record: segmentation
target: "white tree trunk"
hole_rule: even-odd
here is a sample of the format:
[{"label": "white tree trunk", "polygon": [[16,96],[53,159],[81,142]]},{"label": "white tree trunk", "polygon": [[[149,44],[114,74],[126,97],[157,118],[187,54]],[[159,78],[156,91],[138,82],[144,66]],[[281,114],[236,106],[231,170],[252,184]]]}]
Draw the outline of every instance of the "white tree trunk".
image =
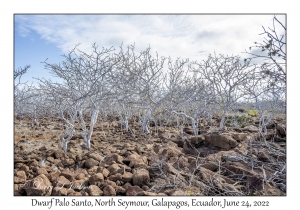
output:
[{"label": "white tree trunk", "polygon": [[192,119],[190,120],[192,120],[192,124],[193,130],[195,136],[198,136],[198,128],[197,130],[198,126],[196,120]]},{"label": "white tree trunk", "polygon": [[124,128],[127,132],[128,130],[128,126],[129,128],[128,123],[128,119],[126,115],[125,115],[123,119],[122,117],[122,122],[123,130]]},{"label": "white tree trunk", "polygon": [[146,133],[150,133],[149,128],[148,130],[147,119],[143,119],[142,122],[142,132]]},{"label": "white tree trunk", "polygon": [[66,152],[67,152],[68,142],[68,141],[63,140],[63,151]]},{"label": "white tree trunk", "polygon": [[93,131],[94,126],[97,120],[98,115],[99,111],[99,108],[95,108],[92,112],[90,124],[90,126],[89,130],[86,129],[86,125],[82,115],[82,111],[79,111],[79,117],[81,122],[82,128],[82,136],[84,139],[87,148],[90,149],[90,142]]},{"label": "white tree trunk", "polygon": [[228,110],[226,109],[223,114],[221,118],[221,121],[219,126],[219,130],[223,129],[225,121],[225,118],[227,114]]}]

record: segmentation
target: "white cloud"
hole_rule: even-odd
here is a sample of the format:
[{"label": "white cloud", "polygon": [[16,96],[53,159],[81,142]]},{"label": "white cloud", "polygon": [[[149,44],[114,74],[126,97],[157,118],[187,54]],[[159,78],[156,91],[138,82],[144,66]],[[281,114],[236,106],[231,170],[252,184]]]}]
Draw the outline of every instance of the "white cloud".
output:
[{"label": "white cloud", "polygon": [[[44,39],[54,44],[66,53],[77,44],[81,42],[80,49],[84,51],[90,51],[92,43],[96,42],[101,47],[109,47],[114,46],[117,50],[121,43],[125,46],[135,43],[136,49],[138,51],[146,49],[150,44],[153,52],[157,51],[162,56],[180,57],[201,60],[209,53],[219,53],[231,55],[237,55],[253,44],[254,41],[262,41],[262,36],[257,35],[263,31],[260,25],[271,26],[272,22],[272,15],[33,15],[29,15],[15,17],[18,24],[18,31],[22,36],[27,36],[31,30],[36,31]],[[284,21],[284,16],[280,16],[280,20]]]}]

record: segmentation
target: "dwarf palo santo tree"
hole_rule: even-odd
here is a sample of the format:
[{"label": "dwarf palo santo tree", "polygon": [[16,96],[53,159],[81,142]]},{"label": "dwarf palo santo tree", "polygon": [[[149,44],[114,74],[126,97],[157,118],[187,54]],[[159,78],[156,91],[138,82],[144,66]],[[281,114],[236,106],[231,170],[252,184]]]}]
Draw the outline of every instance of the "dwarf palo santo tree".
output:
[{"label": "dwarf palo santo tree", "polygon": [[[285,24],[281,21],[275,16],[274,16],[272,20],[272,26],[267,28],[262,25],[263,31],[260,35],[265,37],[262,42],[254,42],[254,46],[249,47],[249,52],[246,48],[245,53],[251,56],[250,60],[264,59],[261,65],[261,76],[267,78],[269,83],[269,86],[273,86],[277,87],[278,91],[286,92],[286,28]],[[258,48],[259,52],[256,51]]]},{"label": "dwarf palo santo tree", "polygon": [[207,88],[211,90],[210,94],[210,98],[214,98],[216,103],[220,106],[222,113],[219,129],[223,128],[225,120],[225,117],[232,106],[240,99],[244,96],[243,89],[244,85],[248,78],[251,72],[256,68],[255,65],[250,65],[249,61],[242,62],[239,56],[227,56],[220,54],[219,55],[213,54],[215,55],[210,55],[207,59],[199,63],[194,61],[194,71],[197,71],[205,81]]},{"label": "dwarf palo santo tree", "polygon": [[[71,126],[70,131],[67,131],[68,137],[64,141],[65,145],[73,134],[74,132],[74,124],[77,119],[79,121],[82,129],[82,136],[86,144],[87,148],[90,148],[90,142],[96,120],[103,101],[107,100],[111,97],[112,91],[111,92],[112,87],[109,73],[110,74],[118,61],[117,59],[112,59],[111,53],[113,49],[103,49],[99,51],[97,45],[93,43],[92,48],[93,50],[91,54],[80,51],[77,46],[66,55],[63,56],[65,60],[58,64],[51,64],[46,61],[44,62],[45,66],[54,76],[58,77],[63,81],[59,84],[46,80],[39,80],[45,86],[44,89],[48,89],[52,91],[52,96],[55,101],[59,101],[59,110],[61,119],[65,120],[66,124],[66,127]],[[89,116],[90,120],[89,127],[88,129],[84,118]],[[65,118],[66,113],[70,118]],[[66,150],[66,146],[64,146],[64,150]]]}]

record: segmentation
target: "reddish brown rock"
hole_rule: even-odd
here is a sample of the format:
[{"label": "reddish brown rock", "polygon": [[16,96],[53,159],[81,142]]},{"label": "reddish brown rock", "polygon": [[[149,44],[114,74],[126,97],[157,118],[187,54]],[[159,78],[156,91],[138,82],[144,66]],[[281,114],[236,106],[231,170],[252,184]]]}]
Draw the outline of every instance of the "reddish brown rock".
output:
[{"label": "reddish brown rock", "polygon": [[173,142],[169,142],[163,146],[159,151],[159,154],[163,156],[168,159],[172,158],[173,157],[177,157],[181,155],[182,153],[182,148],[179,148],[177,144]]},{"label": "reddish brown rock", "polygon": [[65,157],[65,155],[63,151],[61,150],[56,150],[54,153],[54,155],[55,159],[59,159],[63,157]]},{"label": "reddish brown rock", "polygon": [[183,128],[183,131],[188,134],[193,135],[194,133],[194,132],[193,128],[192,128],[187,127]]},{"label": "reddish brown rock", "polygon": [[170,174],[176,175],[174,174],[179,174],[179,171],[170,164],[166,164],[162,167],[163,169],[163,170]]},{"label": "reddish brown rock", "polygon": [[194,136],[190,138],[192,144],[196,146],[194,147],[199,147],[203,142],[205,139],[206,138],[202,135],[198,135],[200,136]]},{"label": "reddish brown rock", "polygon": [[86,170],[87,169],[79,168],[74,172],[74,175],[75,179],[80,180],[80,179],[84,179],[84,178],[88,177],[89,174],[88,173]]},{"label": "reddish brown rock", "polygon": [[253,125],[250,125],[246,126],[243,128],[239,130],[241,130],[250,132],[255,133],[259,131],[259,127],[258,129],[257,127]]},{"label": "reddish brown rock", "polygon": [[28,196],[49,196],[51,195],[53,186],[52,185],[48,178],[43,174],[42,174],[31,180],[24,185],[24,188]]},{"label": "reddish brown rock", "polygon": [[110,185],[111,186],[114,188],[116,188],[117,185],[114,181],[106,180],[104,184],[104,186]]},{"label": "reddish brown rock", "polygon": [[76,152],[74,148],[71,148],[69,149],[70,153],[75,154]]},{"label": "reddish brown rock", "polygon": [[93,167],[93,166],[97,166],[99,163],[99,162],[92,158],[90,158],[86,160],[85,163],[85,167],[89,169]]},{"label": "reddish brown rock", "polygon": [[183,156],[182,156],[180,157],[179,157],[177,161],[178,161],[178,164],[181,169],[188,168],[189,163],[188,158],[187,158]]},{"label": "reddish brown rock", "polygon": [[137,168],[142,167],[146,167],[147,165],[143,159],[132,159],[130,162],[129,167]]},{"label": "reddish brown rock", "polygon": [[110,165],[116,163],[123,164],[123,157],[117,154],[112,154],[108,156],[104,159],[105,164]]},{"label": "reddish brown rock", "polygon": [[125,183],[127,182],[131,182],[133,178],[133,174],[129,172],[125,172],[122,177],[122,181]]},{"label": "reddish brown rock", "polygon": [[23,188],[24,186],[24,184],[14,184],[14,196],[19,196],[23,194],[23,192],[25,192]]},{"label": "reddish brown rock", "polygon": [[248,178],[247,176],[246,182],[246,186],[248,191],[252,194],[252,193],[262,191],[264,187],[264,182],[262,178],[263,177],[255,176],[249,176]]},{"label": "reddish brown rock", "polygon": [[75,193],[75,191],[71,188],[72,184],[70,187],[70,188],[67,189],[67,195],[70,196],[70,195]]},{"label": "reddish brown rock", "polygon": [[63,158],[62,157],[61,162],[64,166],[65,167],[71,166],[75,164],[75,163],[74,159],[67,158]]},{"label": "reddish brown rock", "polygon": [[100,189],[98,186],[94,185],[90,185],[86,190],[86,193],[87,191],[88,195],[93,196],[99,196],[103,195],[103,191],[101,190]]},{"label": "reddish brown rock", "polygon": [[92,185],[98,185],[104,181],[104,177],[102,173],[98,173],[94,175],[89,178],[89,183]]},{"label": "reddish brown rock", "polygon": [[283,137],[287,136],[286,135],[286,131],[284,127],[280,125],[277,125],[276,127],[278,134],[279,134]]},{"label": "reddish brown rock", "polygon": [[214,171],[218,169],[219,168],[218,164],[217,164],[214,162],[206,162],[208,163],[201,164],[201,166],[212,171]]},{"label": "reddish brown rock", "polygon": [[67,169],[63,170],[60,175],[65,177],[69,180],[71,181],[75,180],[74,176],[75,176],[74,172],[70,171],[67,167]]},{"label": "reddish brown rock", "polygon": [[130,162],[129,167],[132,168],[132,167],[135,168],[144,167],[148,165],[148,162],[147,157],[143,156],[138,155],[140,154],[134,153],[130,155],[126,158],[131,161]]},{"label": "reddish brown rock", "polygon": [[55,196],[67,196],[68,192],[67,194],[67,189],[63,187],[54,187],[52,191],[52,194],[50,195]]},{"label": "reddish brown rock", "polygon": [[150,178],[149,171],[145,169],[138,169],[134,172],[133,177],[133,184],[138,186],[142,186],[148,184],[150,182]]},{"label": "reddish brown rock", "polygon": [[237,146],[238,145],[237,141],[232,138],[229,134],[223,133],[225,134],[209,134],[205,135],[205,141],[209,142],[212,145],[223,149],[228,150]]},{"label": "reddish brown rock", "polygon": [[88,168],[88,172],[87,170],[88,174],[93,175],[96,173],[97,173],[97,169],[100,168],[98,166],[95,166],[91,167],[89,170]]},{"label": "reddish brown rock", "polygon": [[141,188],[145,191],[149,190],[149,187],[145,185]]},{"label": "reddish brown rock", "polygon": [[96,153],[91,153],[87,156],[94,159],[95,159],[95,160],[100,162],[101,161],[105,158],[104,157]]},{"label": "reddish brown rock", "polygon": [[20,170],[22,170],[26,172],[30,171],[29,170],[29,167],[27,165],[23,164],[20,168]]},{"label": "reddish brown rock", "polygon": [[61,173],[59,170],[56,170],[56,171],[49,173],[47,176],[50,181],[53,182],[58,178]]},{"label": "reddish brown rock", "polygon": [[140,155],[135,152],[133,153],[126,158],[130,160],[133,159],[139,159],[140,157]]},{"label": "reddish brown rock", "polygon": [[250,134],[242,133],[234,133],[230,135],[233,137],[232,138],[237,141],[240,142],[241,141],[245,141],[249,135]]},{"label": "reddish brown rock", "polygon": [[70,187],[71,188],[76,191],[80,191],[88,188],[89,187],[88,184],[88,180],[84,179],[80,179],[82,180],[76,180],[73,182],[71,182]]},{"label": "reddish brown rock", "polygon": [[102,167],[98,167],[97,172],[98,173],[102,173],[104,177],[108,177],[109,173],[110,173],[109,170],[105,169],[107,168]]},{"label": "reddish brown rock", "polygon": [[67,195],[70,196],[81,196],[83,195],[79,192],[74,191],[69,194]]},{"label": "reddish brown rock", "polygon": [[120,173],[116,173],[116,174],[109,176],[109,180],[114,181],[114,182],[122,180],[122,175]]},{"label": "reddish brown rock", "polygon": [[30,170],[31,169],[35,167],[38,167],[39,165],[37,160],[33,159],[33,160],[29,165]]},{"label": "reddish brown rock", "polygon": [[143,191],[139,193],[138,194],[138,195],[145,196],[166,196],[166,194],[161,195],[163,194],[159,194],[152,192]]},{"label": "reddish brown rock", "polygon": [[133,186],[128,182],[124,184],[123,187],[123,188],[127,190],[129,186]]},{"label": "reddish brown rock", "polygon": [[116,188],[116,194],[118,195],[120,194],[123,195],[121,194],[125,195],[127,190],[124,188],[120,186],[116,186],[115,190]]},{"label": "reddish brown rock", "polygon": [[63,176],[59,176],[56,180],[56,181],[53,182],[53,186],[62,187],[66,187],[66,188],[70,187],[70,183],[71,183],[68,179]]},{"label": "reddish brown rock", "polygon": [[106,185],[103,190],[103,195],[106,196],[115,196],[116,194],[115,188],[110,185]]},{"label": "reddish brown rock", "polygon": [[139,186],[128,186],[126,193],[126,196],[135,196],[139,195],[139,193],[143,192],[143,188],[142,190]]},{"label": "reddish brown rock", "polygon": [[43,174],[47,175],[48,173],[46,169],[42,167],[43,168],[39,168],[37,171],[37,173],[38,175]]},{"label": "reddish brown rock", "polygon": [[87,178],[87,175],[83,173],[80,173],[76,175],[75,179],[77,180],[84,179],[86,176]]},{"label": "reddish brown rock", "polygon": [[60,159],[54,159],[53,163],[56,165],[61,167],[62,166],[63,166]]},{"label": "reddish brown rock", "polygon": [[191,195],[187,192],[183,190],[172,190],[174,191],[169,194],[171,196],[187,196]]},{"label": "reddish brown rock", "polygon": [[116,173],[118,173],[120,168],[118,164],[114,163],[116,164],[113,164],[106,169],[110,172],[110,175],[112,175]]},{"label": "reddish brown rock", "polygon": [[25,183],[27,178],[25,171],[17,171],[15,174],[14,179],[14,183],[17,184]]},{"label": "reddish brown rock", "polygon": [[51,163],[54,163],[55,158],[54,160],[54,158],[50,156],[51,157],[48,157],[45,159]]}]

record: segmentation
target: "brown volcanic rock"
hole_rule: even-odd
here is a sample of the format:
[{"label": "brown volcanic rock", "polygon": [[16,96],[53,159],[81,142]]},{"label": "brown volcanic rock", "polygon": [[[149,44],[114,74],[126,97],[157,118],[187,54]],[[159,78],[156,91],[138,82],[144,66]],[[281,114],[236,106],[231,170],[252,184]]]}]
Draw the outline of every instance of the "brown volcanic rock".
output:
[{"label": "brown volcanic rock", "polygon": [[139,186],[143,187],[142,186],[149,183],[150,182],[150,178],[149,171],[145,169],[138,169],[134,171],[133,178],[133,184]]},{"label": "brown volcanic rock", "polygon": [[201,146],[201,145],[205,139],[206,138],[202,135],[198,135],[200,136],[194,136],[190,138],[191,143],[197,147]]},{"label": "brown volcanic rock", "polygon": [[237,141],[233,139],[230,135],[230,134],[225,133],[221,134],[217,134],[211,133],[213,134],[209,134],[205,135],[205,141],[209,142],[212,145],[223,149],[228,150],[237,146],[238,145]]},{"label": "brown volcanic rock", "polygon": [[110,185],[106,185],[103,190],[104,197],[105,196],[115,196],[116,194],[115,188]]},{"label": "brown volcanic rock", "polygon": [[242,133],[232,133],[231,135],[233,139],[239,142],[241,141],[245,141],[249,135],[250,134]]},{"label": "brown volcanic rock", "polygon": [[89,178],[89,183],[92,185],[97,185],[103,182],[104,182],[104,177],[102,173],[98,173],[94,175]]},{"label": "brown volcanic rock", "polygon": [[56,171],[49,173],[47,176],[50,181],[53,182],[58,178],[61,173],[59,170],[56,170]]},{"label": "brown volcanic rock", "polygon": [[128,186],[126,194],[126,196],[134,196],[138,195],[143,192],[143,188],[142,190],[139,186]]},{"label": "brown volcanic rock", "polygon": [[130,155],[126,158],[130,160],[129,168],[130,166],[130,168],[135,167],[133,168],[145,167],[149,164],[148,163],[147,157],[139,155],[140,154],[134,153]]},{"label": "brown volcanic rock", "polygon": [[103,167],[98,167],[97,172],[98,173],[102,173],[105,178],[107,178],[110,173],[110,171]]},{"label": "brown volcanic rock", "polygon": [[117,186],[116,189],[116,193],[117,195],[121,194],[125,195],[127,190],[124,188],[120,186]]},{"label": "brown volcanic rock", "polygon": [[278,133],[283,137],[287,136],[286,135],[286,130],[283,126],[279,125],[276,126],[277,132]]},{"label": "brown volcanic rock", "polygon": [[65,158],[61,158],[61,162],[64,166],[65,167],[74,165],[75,163],[74,159]]},{"label": "brown volcanic rock", "polygon": [[74,176],[75,176],[74,172],[70,171],[67,167],[67,169],[63,170],[60,175],[65,177],[69,180],[71,181],[75,180]]},{"label": "brown volcanic rock", "polygon": [[55,196],[67,196],[68,193],[66,188],[60,187],[54,187],[52,191],[52,194],[50,195]]},{"label": "brown volcanic rock", "polygon": [[70,187],[71,182],[66,178],[63,176],[59,176],[53,183],[54,186],[61,187]]},{"label": "brown volcanic rock", "polygon": [[100,162],[101,161],[105,158],[104,157],[96,153],[91,153],[87,156],[94,159],[95,159],[95,160]]},{"label": "brown volcanic rock", "polygon": [[25,184],[24,188],[28,196],[50,196],[52,192],[52,188],[53,188],[52,184],[47,177],[43,174],[42,174],[31,180]]},{"label": "brown volcanic rock", "polygon": [[43,168],[39,168],[37,171],[38,176],[39,175],[42,174],[47,175],[48,173],[46,169],[42,167]]},{"label": "brown volcanic rock", "polygon": [[109,180],[110,180],[115,182],[119,180],[120,182],[122,179],[122,174],[118,173],[115,174],[110,176],[109,175]]},{"label": "brown volcanic rock", "polygon": [[163,145],[164,146],[160,149],[159,150],[158,154],[159,154],[167,158],[168,159],[172,158],[173,157],[177,157],[181,155],[182,153],[182,148],[179,148],[177,144],[173,142],[168,142],[167,144]]},{"label": "brown volcanic rock", "polygon": [[112,154],[108,156],[104,159],[104,163],[108,165],[110,165],[116,163],[123,164],[123,157],[117,154]]},{"label": "brown volcanic rock", "polygon": [[[257,127],[246,127],[244,133],[242,129],[229,128],[213,134],[209,137],[216,135],[217,141],[223,138],[220,142],[216,142],[212,139],[208,140],[205,136],[215,129],[210,129],[210,127],[200,128],[202,132],[197,138],[192,135],[185,135],[185,141],[182,141],[180,133],[177,128],[171,125],[168,131],[163,131],[167,140],[164,140],[158,136],[140,136],[141,132],[137,130],[133,131],[139,138],[135,139],[128,133],[121,133],[118,129],[105,131],[108,138],[104,139],[102,129],[95,133],[95,139],[100,143],[90,150],[83,150],[77,143],[72,145],[76,153],[58,151],[54,153],[56,149],[52,147],[53,154],[47,155],[47,167],[42,168],[37,164],[46,150],[38,151],[39,147],[35,141],[27,140],[29,144],[22,147],[24,141],[15,146],[14,178],[17,183],[14,184],[14,194],[20,196],[29,194],[29,185],[40,175],[38,180],[43,183],[42,175],[46,176],[50,181],[52,188],[51,194],[41,190],[32,195],[71,196],[94,195],[98,196],[104,194],[103,189],[107,195],[144,195],[153,196],[158,195],[162,196],[169,195],[190,195],[194,196],[201,195],[215,195],[217,190],[226,196],[239,195],[269,195],[280,196],[285,195],[285,172],[275,175],[284,183],[272,182],[263,182],[263,171],[258,168],[250,169],[248,159],[242,158],[252,158],[255,162],[260,161],[266,163],[264,166],[266,177],[270,178],[276,171],[272,166],[286,161],[286,156],[284,152],[279,155],[275,155],[259,145],[259,141],[253,140],[251,157],[243,154],[249,154],[249,137],[256,137],[256,133],[249,133],[250,128],[254,132]],[[268,142],[273,148],[285,150],[286,130],[285,123],[280,121],[281,129],[276,122],[272,126],[268,126],[267,138],[274,138],[274,142]],[[154,163],[159,163],[155,160],[165,161],[161,168],[167,176],[168,180],[175,180],[176,189],[167,187],[168,182],[157,183],[160,178],[158,170],[152,170]],[[190,187],[184,187],[185,183],[178,185],[177,180],[181,181],[182,176],[187,182],[196,166],[201,166],[195,173],[191,185],[199,188],[199,192]],[[198,157],[194,154],[185,152],[184,148],[187,144],[195,152],[195,146],[202,155]],[[149,183],[146,175],[144,181],[139,181],[139,177],[143,180],[141,172],[142,168],[149,171],[151,179]],[[55,181],[66,182],[70,181],[70,187],[55,186]],[[99,172],[104,176],[102,181],[93,180]],[[88,166],[90,157],[96,161],[97,165]],[[50,142],[45,147],[49,149],[54,141],[49,138]],[[174,140],[178,140],[174,146],[166,142],[170,141],[173,144]],[[66,168],[70,168],[69,172],[75,174],[64,173]],[[240,185],[236,183],[237,178],[243,181]],[[30,146],[36,147],[35,151],[30,151]],[[209,183],[216,191],[210,191]],[[79,189],[70,189],[77,185]],[[42,184],[38,186],[33,188],[41,188]],[[39,133],[37,130],[33,137]],[[74,160],[77,165],[72,165]],[[204,137],[204,141],[199,137]],[[144,140],[149,138],[149,142]],[[221,165],[221,171],[218,170]]]},{"label": "brown volcanic rock", "polygon": [[99,196],[103,195],[103,192],[98,186],[94,185],[90,185],[86,191],[88,194],[88,195],[93,196]]},{"label": "brown volcanic rock", "polygon": [[118,173],[120,170],[121,169],[118,164],[117,165],[116,163],[111,165],[106,169],[110,172],[110,176],[111,175]]},{"label": "brown volcanic rock", "polygon": [[15,174],[14,179],[14,183],[17,184],[25,183],[27,178],[25,171],[17,171]]},{"label": "brown volcanic rock", "polygon": [[89,169],[93,167],[93,166],[97,166],[99,163],[99,162],[92,158],[90,158],[86,160],[85,163],[85,167]]},{"label": "brown volcanic rock", "polygon": [[125,184],[127,182],[131,182],[133,178],[133,174],[130,172],[125,172],[122,177],[122,180]]}]

